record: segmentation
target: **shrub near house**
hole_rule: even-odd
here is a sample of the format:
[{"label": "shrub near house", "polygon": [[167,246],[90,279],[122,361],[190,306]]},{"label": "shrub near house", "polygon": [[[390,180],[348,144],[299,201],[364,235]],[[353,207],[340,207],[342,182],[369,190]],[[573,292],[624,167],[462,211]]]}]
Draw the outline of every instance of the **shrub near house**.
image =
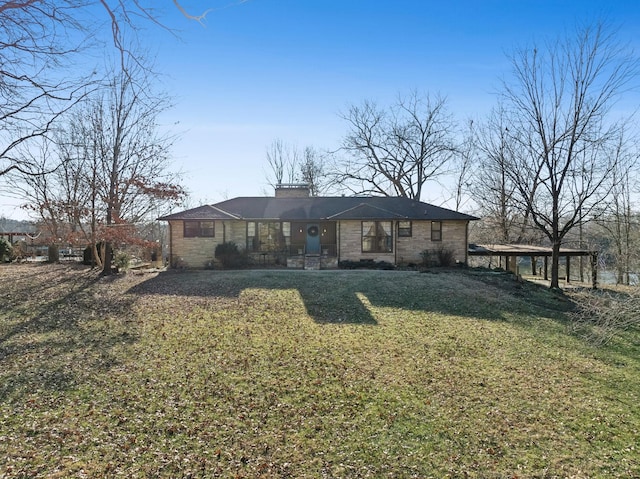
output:
[{"label": "shrub near house", "polygon": [[238,248],[236,244],[232,242],[225,242],[217,245],[215,249],[215,258],[221,263],[224,268],[238,268],[246,265],[246,260],[242,252]]},{"label": "shrub near house", "polygon": [[0,237],[0,262],[2,262],[9,261],[13,250],[12,246],[4,237]]}]

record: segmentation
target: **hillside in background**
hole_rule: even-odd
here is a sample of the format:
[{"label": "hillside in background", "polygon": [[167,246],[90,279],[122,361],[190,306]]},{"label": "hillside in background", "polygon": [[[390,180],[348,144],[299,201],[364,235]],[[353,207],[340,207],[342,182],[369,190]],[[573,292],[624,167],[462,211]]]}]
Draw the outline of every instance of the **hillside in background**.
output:
[{"label": "hillside in background", "polygon": [[0,233],[7,232],[29,233],[33,233],[37,231],[37,228],[34,222],[19,220],[15,220],[4,217],[0,217]]}]

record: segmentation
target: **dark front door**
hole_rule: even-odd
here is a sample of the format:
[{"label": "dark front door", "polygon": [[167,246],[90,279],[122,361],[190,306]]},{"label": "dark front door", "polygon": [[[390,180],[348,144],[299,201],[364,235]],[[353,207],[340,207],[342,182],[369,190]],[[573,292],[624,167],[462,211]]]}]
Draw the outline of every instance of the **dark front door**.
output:
[{"label": "dark front door", "polygon": [[318,224],[306,224],[307,231],[306,242],[306,254],[320,254],[320,233]]}]

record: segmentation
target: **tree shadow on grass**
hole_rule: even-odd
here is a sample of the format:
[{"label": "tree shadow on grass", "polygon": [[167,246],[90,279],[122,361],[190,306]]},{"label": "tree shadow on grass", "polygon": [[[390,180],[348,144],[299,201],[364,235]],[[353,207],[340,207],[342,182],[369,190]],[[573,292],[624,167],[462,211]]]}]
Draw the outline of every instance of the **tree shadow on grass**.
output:
[{"label": "tree shadow on grass", "polygon": [[[562,335],[572,336],[569,313],[575,310],[576,304],[571,296],[560,291],[553,291],[543,285],[520,280],[512,274],[467,270],[443,270],[426,273],[394,271],[261,271],[208,271],[166,272],[139,283],[128,291],[135,295],[164,295],[184,297],[187,302],[189,297],[233,299],[240,302],[244,290],[252,289],[270,289],[297,290],[308,314],[317,324],[334,325],[346,324],[377,326],[383,321],[403,321],[407,312],[423,312],[476,321],[503,322],[527,331],[542,341],[563,341]],[[623,363],[637,365],[637,347],[629,346],[629,342],[638,340],[637,334],[616,352],[610,345],[603,353],[605,357],[615,355],[624,356]],[[219,307],[228,307],[222,301]]]},{"label": "tree shadow on grass", "polygon": [[317,322],[323,324],[379,324],[371,308],[395,308],[399,310],[438,312],[445,315],[471,317],[490,320],[499,320],[513,317],[516,312],[530,313],[533,307],[537,313],[556,319],[574,306],[564,297],[532,283],[518,283],[508,276],[485,278],[459,271],[445,272],[438,274],[423,274],[416,272],[392,271],[259,271],[166,271],[134,286],[129,293],[146,295],[153,294],[192,297],[210,297],[239,298],[244,290],[255,288],[276,289],[294,289],[299,292],[308,314]]},{"label": "tree shadow on grass", "polygon": [[358,298],[347,281],[336,282],[336,278],[316,272],[252,270],[219,272],[213,271],[167,271],[138,284],[130,289],[129,293],[141,295],[157,295],[214,298],[240,299],[244,291],[254,289],[270,289],[295,290],[300,294],[308,315],[316,322],[330,324],[364,324],[373,325],[378,324],[368,309]]},{"label": "tree shadow on grass", "polygon": [[[99,283],[110,283],[114,278],[101,278],[95,271],[73,266],[49,265],[19,265],[11,273],[11,284],[6,285],[3,292],[3,302],[0,313],[0,402],[40,391],[63,391],[75,387],[82,377],[112,368],[117,362],[112,353],[113,346],[135,342],[137,335],[127,324],[103,326],[103,320],[117,316],[130,309],[133,297],[110,297],[103,300],[96,296],[94,287]],[[100,284],[99,290],[104,289],[104,284]]]}]

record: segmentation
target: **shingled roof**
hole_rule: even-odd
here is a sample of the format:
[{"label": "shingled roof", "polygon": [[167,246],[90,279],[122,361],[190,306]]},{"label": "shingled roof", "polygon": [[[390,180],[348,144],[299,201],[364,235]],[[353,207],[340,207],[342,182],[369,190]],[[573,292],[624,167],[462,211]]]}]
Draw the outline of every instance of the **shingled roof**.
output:
[{"label": "shingled roof", "polygon": [[408,198],[398,197],[315,197],[293,198],[261,197],[239,197],[211,205],[207,205],[160,217],[159,220],[256,220],[305,221],[338,220],[429,220],[435,221],[450,220],[470,221],[478,219],[476,217]]},{"label": "shingled roof", "polygon": [[204,205],[202,206],[158,218],[158,220],[171,220],[175,219],[186,220],[220,220],[241,219],[231,214],[220,209],[213,205]]}]

